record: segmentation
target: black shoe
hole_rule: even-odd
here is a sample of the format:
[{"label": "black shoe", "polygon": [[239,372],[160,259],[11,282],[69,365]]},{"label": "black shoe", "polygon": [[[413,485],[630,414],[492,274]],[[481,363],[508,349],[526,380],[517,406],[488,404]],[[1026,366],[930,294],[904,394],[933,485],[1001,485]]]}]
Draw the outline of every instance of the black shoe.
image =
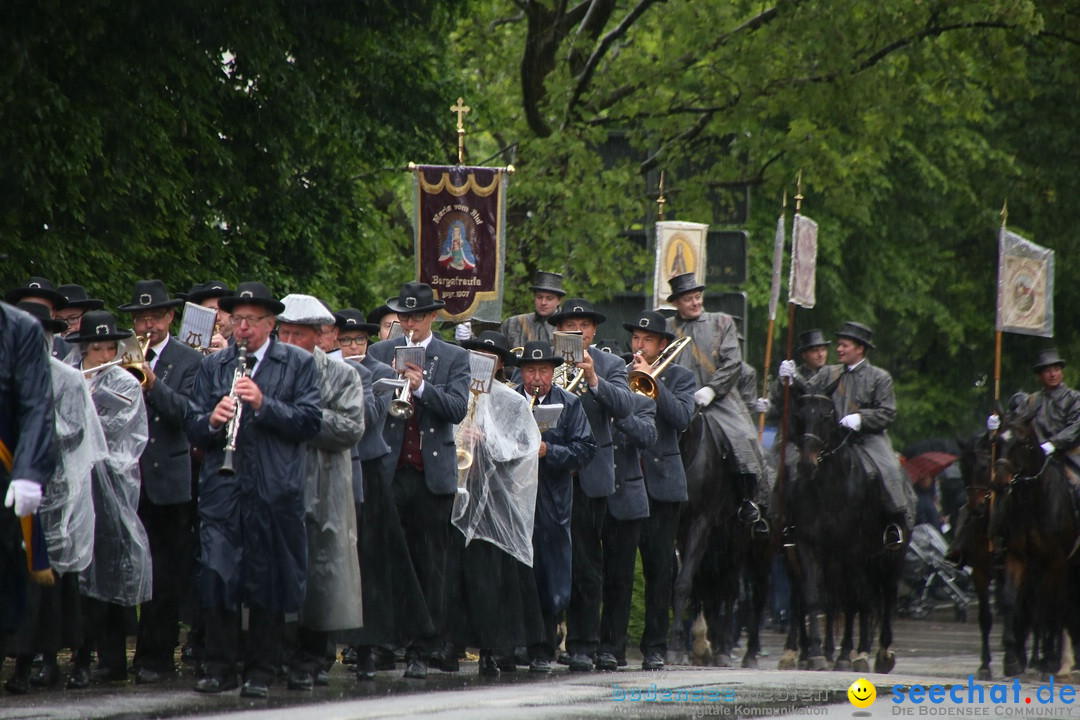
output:
[{"label": "black shoe", "polygon": [[491,651],[481,651],[479,661],[479,675],[486,677],[498,677],[501,673],[499,665]]},{"label": "black shoe", "polygon": [[330,685],[330,679],[329,672],[324,669],[319,669],[314,676],[314,684],[318,687],[324,687]]},{"label": "black shoe", "polygon": [[562,665],[570,665],[570,653],[564,651],[558,654],[556,662]]},{"label": "black shoe", "polygon": [[353,665],[357,664],[358,650],[356,646],[349,645],[341,652],[341,661],[343,665]]},{"label": "black shoe", "polygon": [[428,666],[444,672],[458,672],[460,668],[458,659],[451,646],[447,646],[435,651],[431,652],[428,658]]},{"label": "black shoe", "polygon": [[590,657],[582,653],[571,653],[568,664],[571,672],[592,672],[594,669],[594,663]]},{"label": "black shoe", "polygon": [[738,520],[743,523],[748,524],[754,523],[761,518],[761,514],[760,509],[756,503],[749,499],[743,499],[737,514]]},{"label": "black shoe", "polygon": [[241,697],[257,699],[266,699],[268,696],[268,687],[267,683],[253,679],[244,680],[240,693]]},{"label": "black shoe", "polygon": [[618,667],[618,661],[612,653],[606,652],[599,652],[596,658],[595,666],[598,671],[610,672],[617,671]]},{"label": "black shoe", "polygon": [[32,675],[29,680],[31,686],[44,688],[53,687],[58,684],[60,677],[60,673],[58,665],[54,662],[47,662],[42,664],[39,670]]},{"label": "black shoe", "polygon": [[495,655],[494,658],[501,672],[508,673],[516,672],[518,664],[514,656]]},{"label": "black shoe", "polygon": [[203,655],[201,646],[187,643],[182,647],[181,654],[181,663],[188,665],[197,665],[202,661]]},{"label": "black shoe", "polygon": [[4,684],[4,689],[11,694],[27,694],[30,690],[30,679],[29,675],[30,667],[26,667],[26,672],[22,673],[18,672],[12,675]]},{"label": "black shoe", "polygon": [[381,646],[377,646],[371,649],[371,653],[373,658],[374,668],[379,671],[387,671],[394,670],[397,661],[395,652]]},{"label": "black shoe", "polygon": [[170,677],[173,673],[162,673],[146,668],[139,667],[135,672],[135,682],[138,684],[156,684],[164,681]]},{"label": "black shoe", "polygon": [[529,665],[529,673],[548,674],[552,673],[552,667],[549,661],[541,659],[533,659]]},{"label": "black shoe", "polygon": [[406,663],[406,669],[404,675],[405,678],[410,679],[424,680],[427,676],[427,665],[422,659],[416,658],[411,658]]},{"label": "black shoe", "polygon": [[126,682],[128,678],[126,668],[121,670],[98,666],[91,671],[90,677],[93,682]]},{"label": "black shoe", "polygon": [[207,675],[196,682],[194,686],[194,690],[201,693],[214,694],[236,689],[238,685],[237,681],[235,677],[225,678],[213,675]]},{"label": "black shoe", "polygon": [[645,654],[642,664],[642,669],[648,671],[662,670],[664,667],[664,662],[662,654],[657,651],[651,651]]},{"label": "black shoe", "polygon": [[79,665],[74,667],[66,683],[66,688],[71,689],[85,689],[89,687],[90,681],[90,669],[86,666]]},{"label": "black shoe", "polygon": [[[523,647],[519,647],[514,649],[513,658],[515,665],[527,667],[531,664],[528,654],[527,649]],[[505,672],[507,668],[503,668]]]},{"label": "black shoe", "polygon": [[376,676],[375,666],[370,648],[362,647],[357,649],[356,676],[358,681],[374,681]]},{"label": "black shoe", "polygon": [[898,550],[903,546],[904,540],[904,532],[902,527],[896,523],[890,523],[884,531],[882,540],[885,550],[892,551]]},{"label": "black shoe", "polygon": [[298,669],[289,673],[287,680],[287,688],[291,690],[296,690],[311,691],[314,686],[314,678],[312,673],[308,671]]}]

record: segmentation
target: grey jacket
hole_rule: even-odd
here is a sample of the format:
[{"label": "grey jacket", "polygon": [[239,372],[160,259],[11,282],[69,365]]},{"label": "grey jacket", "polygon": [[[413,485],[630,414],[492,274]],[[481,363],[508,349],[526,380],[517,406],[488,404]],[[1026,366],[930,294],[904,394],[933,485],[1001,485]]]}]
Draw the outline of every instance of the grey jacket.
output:
[{"label": "grey jacket", "polygon": [[656,403],[641,395],[634,395],[633,401],[634,407],[632,414],[614,422],[613,443],[615,470],[615,492],[607,499],[607,509],[612,518],[619,520],[634,520],[649,517],[649,505],[641,465],[641,452],[655,443],[657,438],[656,415]]},{"label": "grey jacket", "polygon": [[645,478],[648,495],[655,500],[669,502],[681,502],[688,500],[686,478],[679,446],[679,437],[689,424],[694,412],[695,404],[693,395],[696,389],[691,371],[672,363],[660,374],[656,406],[657,443],[642,450]]},{"label": "grey jacket", "polygon": [[503,321],[500,327],[500,332],[506,336],[511,348],[522,346],[528,341],[539,340],[551,343],[553,339],[554,327],[546,322],[546,318],[540,317],[534,312],[509,317]]},{"label": "grey jacket", "polygon": [[595,390],[589,389],[584,378],[575,389],[587,416],[597,448],[596,453],[591,460],[579,473],[581,488],[586,495],[593,498],[606,497],[615,491],[615,479],[611,427],[612,420],[625,418],[631,414],[633,393],[629,389],[625,362],[619,357],[590,346],[587,350],[592,358],[598,378],[598,384]]}]

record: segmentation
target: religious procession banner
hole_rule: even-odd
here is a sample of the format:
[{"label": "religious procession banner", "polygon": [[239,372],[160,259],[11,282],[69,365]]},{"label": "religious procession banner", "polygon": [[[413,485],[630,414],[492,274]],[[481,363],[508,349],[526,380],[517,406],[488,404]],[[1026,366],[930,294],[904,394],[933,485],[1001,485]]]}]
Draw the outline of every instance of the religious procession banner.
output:
[{"label": "religious procession banner", "polygon": [[454,321],[473,319],[494,322],[501,322],[503,286],[506,169],[502,168],[455,166],[413,166],[417,178],[416,193],[415,245],[418,280],[431,286],[436,297],[444,301],[447,307],[439,311],[440,319]]},{"label": "religious procession banner", "polygon": [[785,233],[785,217],[782,213],[778,219],[774,242],[773,265],[769,305],[769,321],[774,321],[776,316],[781,286],[783,258],[786,240]]},{"label": "religious procession banner", "polygon": [[689,272],[695,273],[698,284],[706,284],[706,247],[708,231],[708,224],[676,221],[656,222],[656,259],[654,281],[654,296],[653,307],[667,306],[666,298],[671,292],[669,281],[671,277]]},{"label": "religious procession banner", "polygon": [[1002,227],[999,236],[999,259],[996,330],[1045,337],[1053,337],[1053,305],[1054,251],[1040,246]]},{"label": "religious procession banner", "polygon": [[795,213],[792,232],[792,254],[789,281],[789,302],[804,308],[813,308],[816,302],[816,263],[818,224],[807,216]]}]

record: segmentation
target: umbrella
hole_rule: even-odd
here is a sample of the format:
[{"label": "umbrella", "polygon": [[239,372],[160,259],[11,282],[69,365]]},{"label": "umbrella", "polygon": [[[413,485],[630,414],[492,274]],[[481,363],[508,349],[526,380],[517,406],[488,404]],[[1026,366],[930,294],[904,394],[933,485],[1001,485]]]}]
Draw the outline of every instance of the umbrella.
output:
[{"label": "umbrella", "polygon": [[902,458],[902,465],[914,483],[918,484],[937,475],[957,460],[958,456],[950,453],[935,451],[928,451],[911,458]]}]

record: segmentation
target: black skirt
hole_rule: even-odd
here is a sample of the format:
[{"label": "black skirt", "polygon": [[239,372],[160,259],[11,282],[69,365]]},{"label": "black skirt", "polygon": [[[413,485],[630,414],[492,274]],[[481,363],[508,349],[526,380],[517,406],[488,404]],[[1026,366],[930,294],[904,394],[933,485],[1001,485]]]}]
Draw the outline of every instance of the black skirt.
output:
[{"label": "black skirt", "polygon": [[27,582],[27,604],[24,621],[9,641],[8,652],[12,655],[34,655],[38,653],[53,654],[64,648],[78,649],[83,643],[83,625],[77,572],[60,574],[54,586],[46,586],[31,582]]},{"label": "black skirt", "polygon": [[[458,645],[490,650],[503,654],[513,653],[514,648],[532,645],[541,641],[544,635],[543,623],[533,569],[487,541],[474,539],[462,552],[461,590],[466,610],[465,622],[460,625],[455,639]],[[455,530],[455,535],[461,539],[461,534]]]}]

